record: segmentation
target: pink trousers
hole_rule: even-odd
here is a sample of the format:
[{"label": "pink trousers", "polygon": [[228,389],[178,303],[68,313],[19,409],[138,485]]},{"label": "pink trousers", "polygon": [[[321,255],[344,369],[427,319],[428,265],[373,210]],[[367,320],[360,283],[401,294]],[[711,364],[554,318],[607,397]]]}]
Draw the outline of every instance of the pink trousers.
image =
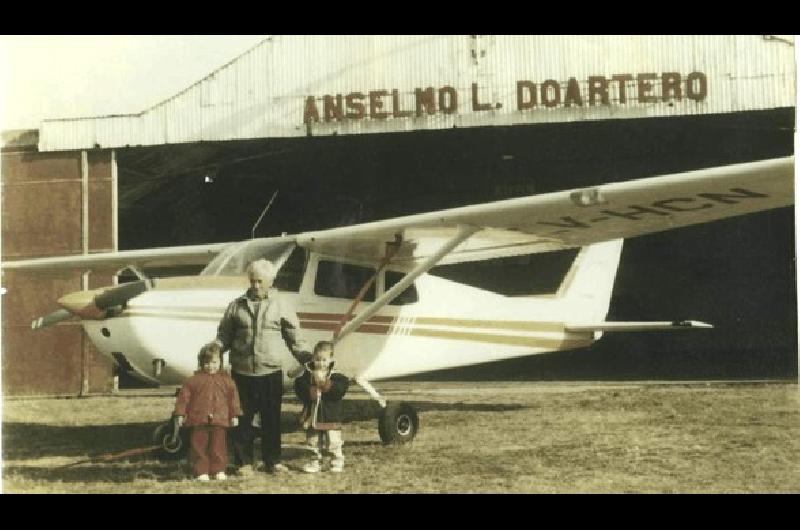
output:
[{"label": "pink trousers", "polygon": [[201,425],[192,427],[190,438],[190,463],[195,477],[205,474],[215,474],[226,469],[227,463],[226,429],[220,426],[208,425]]}]

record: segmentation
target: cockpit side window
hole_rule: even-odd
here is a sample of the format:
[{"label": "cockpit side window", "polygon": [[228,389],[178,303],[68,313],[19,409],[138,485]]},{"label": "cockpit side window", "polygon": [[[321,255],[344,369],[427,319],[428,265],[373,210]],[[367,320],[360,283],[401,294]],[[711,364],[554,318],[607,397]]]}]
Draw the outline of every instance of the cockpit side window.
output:
[{"label": "cockpit side window", "polygon": [[[407,288],[390,303],[390,305],[404,305],[413,303],[418,301],[418,294],[415,286],[413,283]],[[390,289],[404,278],[405,274],[400,272],[386,270],[385,275],[385,292]]]},{"label": "cockpit side window", "polygon": [[308,261],[308,253],[306,249],[296,246],[290,255],[279,270],[274,282],[274,287],[282,291],[295,292],[299,292]]},{"label": "cockpit side window", "polygon": [[[356,297],[363,286],[375,273],[375,269],[325,260],[319,260],[314,288],[315,294],[330,297],[352,299]],[[375,284],[374,282],[361,300],[365,301],[375,301]]]}]

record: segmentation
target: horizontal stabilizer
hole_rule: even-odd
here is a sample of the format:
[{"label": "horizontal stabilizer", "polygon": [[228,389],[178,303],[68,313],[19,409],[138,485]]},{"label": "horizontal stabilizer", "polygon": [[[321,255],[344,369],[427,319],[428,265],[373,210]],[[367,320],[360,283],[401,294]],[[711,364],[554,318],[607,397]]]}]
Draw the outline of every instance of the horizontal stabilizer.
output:
[{"label": "horizontal stabilizer", "polygon": [[677,330],[696,329],[709,329],[714,327],[712,325],[704,322],[688,320],[682,321],[668,321],[616,322],[602,322],[594,324],[569,324],[565,325],[565,331],[570,332],[590,332],[594,331],[603,332],[626,332],[649,331]]}]

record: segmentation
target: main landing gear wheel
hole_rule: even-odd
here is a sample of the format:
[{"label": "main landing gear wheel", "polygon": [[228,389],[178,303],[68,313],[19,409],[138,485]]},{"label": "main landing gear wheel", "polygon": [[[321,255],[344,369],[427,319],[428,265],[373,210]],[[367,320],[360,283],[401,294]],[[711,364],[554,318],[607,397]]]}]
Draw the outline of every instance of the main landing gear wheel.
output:
[{"label": "main landing gear wheel", "polygon": [[416,411],[410,404],[403,402],[398,403],[388,403],[380,415],[378,422],[379,435],[384,444],[400,444],[407,443],[413,440],[419,429],[419,419]]},{"label": "main landing gear wheel", "polygon": [[[164,458],[173,459],[177,459],[181,458],[186,454],[188,447],[188,441],[184,439],[185,433],[182,433],[172,420],[159,425],[153,432],[153,444],[160,447],[160,453]],[[178,429],[177,434],[174,429]]]}]

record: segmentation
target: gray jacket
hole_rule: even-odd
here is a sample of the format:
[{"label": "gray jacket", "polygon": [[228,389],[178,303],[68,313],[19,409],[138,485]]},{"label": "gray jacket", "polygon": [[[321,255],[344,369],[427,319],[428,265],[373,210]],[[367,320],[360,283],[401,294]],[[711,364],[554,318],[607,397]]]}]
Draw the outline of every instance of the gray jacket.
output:
[{"label": "gray jacket", "polygon": [[267,297],[261,301],[256,315],[254,311],[255,301],[250,299],[248,295],[250,291],[230,303],[219,324],[216,339],[224,351],[230,349],[230,362],[233,372],[246,375],[266,375],[282,369],[286,371],[298,365],[295,357],[302,355],[303,345],[298,339],[297,334],[300,327],[297,315],[284,298],[276,289],[270,289]]}]

